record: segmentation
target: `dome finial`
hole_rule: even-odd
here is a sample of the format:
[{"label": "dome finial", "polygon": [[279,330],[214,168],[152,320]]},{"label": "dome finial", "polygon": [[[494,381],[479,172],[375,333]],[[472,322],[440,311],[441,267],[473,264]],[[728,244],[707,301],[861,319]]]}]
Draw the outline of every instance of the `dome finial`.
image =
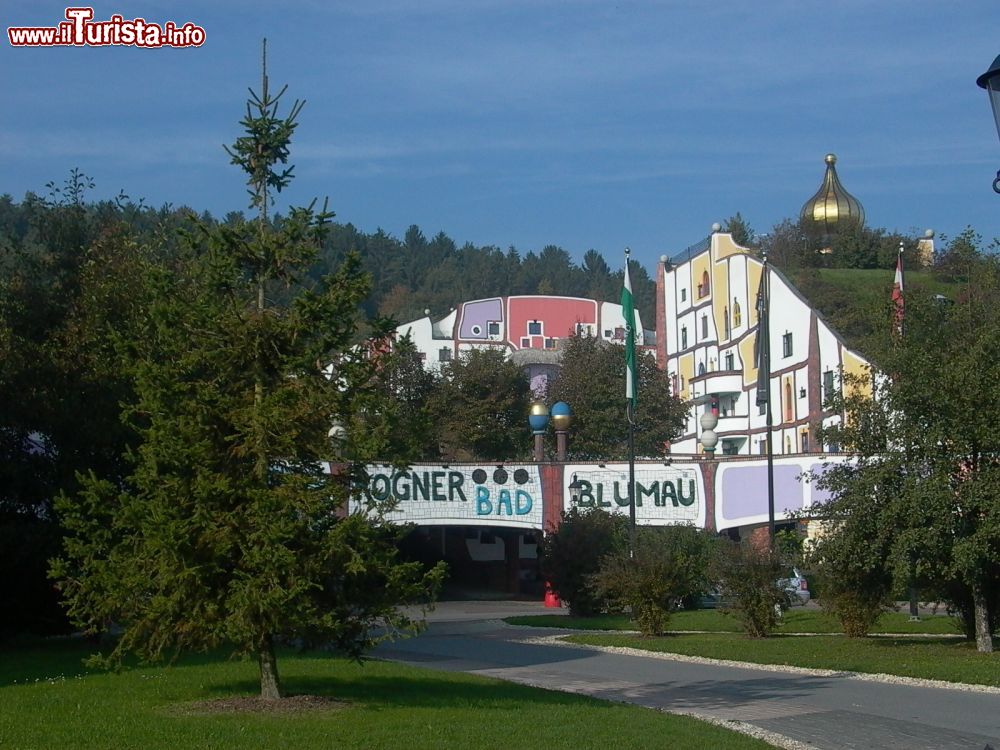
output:
[{"label": "dome finial", "polygon": [[828,238],[846,227],[863,225],[865,218],[864,210],[860,202],[845,189],[840,182],[835,165],[837,158],[835,154],[829,152],[824,158],[826,170],[821,187],[803,206],[800,213],[801,220],[804,225],[818,230],[823,236]]}]

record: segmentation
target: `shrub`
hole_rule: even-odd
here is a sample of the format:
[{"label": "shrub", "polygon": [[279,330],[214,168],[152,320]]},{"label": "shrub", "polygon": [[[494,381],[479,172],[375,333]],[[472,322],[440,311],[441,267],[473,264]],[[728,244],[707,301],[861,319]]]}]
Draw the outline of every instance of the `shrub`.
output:
[{"label": "shrub", "polygon": [[783,569],[781,557],[769,549],[758,549],[747,543],[722,542],[714,561],[713,571],[721,593],[725,611],[736,616],[748,636],[755,638],[767,637],[777,626],[782,608],[788,605],[786,593],[776,585]]},{"label": "shrub", "polygon": [[662,635],[666,630],[670,616],[684,598],[703,593],[708,587],[707,569],[711,554],[711,538],[705,533],[691,526],[664,526],[638,528],[634,558],[625,549],[604,558],[599,572],[592,577],[595,591],[613,606],[628,608],[641,633],[647,636]]},{"label": "shrub", "polygon": [[541,568],[544,576],[560,599],[568,605],[572,616],[591,616],[605,608],[605,600],[594,591],[591,577],[599,570],[601,559],[619,549],[625,549],[628,519],[621,515],[612,515],[600,509],[574,509],[563,514],[560,526],[547,534],[543,540]]}]

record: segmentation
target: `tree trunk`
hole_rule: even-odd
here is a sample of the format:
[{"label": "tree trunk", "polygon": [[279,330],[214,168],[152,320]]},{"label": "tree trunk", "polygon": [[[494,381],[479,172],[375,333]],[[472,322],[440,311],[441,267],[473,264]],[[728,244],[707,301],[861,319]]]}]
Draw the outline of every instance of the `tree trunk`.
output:
[{"label": "tree trunk", "polygon": [[992,636],[989,625],[988,607],[984,589],[980,582],[975,582],[972,588],[975,628],[977,651],[986,653],[993,652]]},{"label": "tree trunk", "polygon": [[276,700],[282,697],[275,653],[272,637],[267,634],[258,649],[261,690],[261,698],[268,700]]}]

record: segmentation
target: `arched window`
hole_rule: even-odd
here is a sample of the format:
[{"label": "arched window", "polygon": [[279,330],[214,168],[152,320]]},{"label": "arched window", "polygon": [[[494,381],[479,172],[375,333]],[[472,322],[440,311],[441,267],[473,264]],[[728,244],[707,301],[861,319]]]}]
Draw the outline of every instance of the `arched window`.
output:
[{"label": "arched window", "polygon": [[709,294],[710,288],[709,275],[707,270],[703,272],[701,282],[698,286],[698,294],[699,298],[707,296]]},{"label": "arched window", "polygon": [[785,421],[790,422],[794,420],[794,406],[792,398],[792,389],[791,382],[786,380],[784,387],[784,401]]},{"label": "arched window", "polygon": [[699,363],[698,368],[698,375],[704,375],[705,373],[705,367],[704,363]]},{"label": "arched window", "polygon": [[738,328],[741,324],[741,309],[738,301],[734,297],[733,306],[733,327]]},{"label": "arched window", "polygon": [[729,339],[731,331],[730,326],[729,309],[726,307],[723,314],[724,316],[724,338]]}]

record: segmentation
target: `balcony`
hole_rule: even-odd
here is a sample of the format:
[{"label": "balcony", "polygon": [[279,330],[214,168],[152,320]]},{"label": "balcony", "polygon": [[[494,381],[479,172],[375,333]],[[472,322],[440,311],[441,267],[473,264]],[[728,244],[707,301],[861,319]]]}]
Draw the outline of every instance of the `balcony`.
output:
[{"label": "balcony", "polygon": [[740,394],[743,390],[743,373],[738,370],[719,370],[692,377],[689,381],[692,393],[698,395],[692,399],[697,403],[703,403],[711,397],[726,394]]}]

